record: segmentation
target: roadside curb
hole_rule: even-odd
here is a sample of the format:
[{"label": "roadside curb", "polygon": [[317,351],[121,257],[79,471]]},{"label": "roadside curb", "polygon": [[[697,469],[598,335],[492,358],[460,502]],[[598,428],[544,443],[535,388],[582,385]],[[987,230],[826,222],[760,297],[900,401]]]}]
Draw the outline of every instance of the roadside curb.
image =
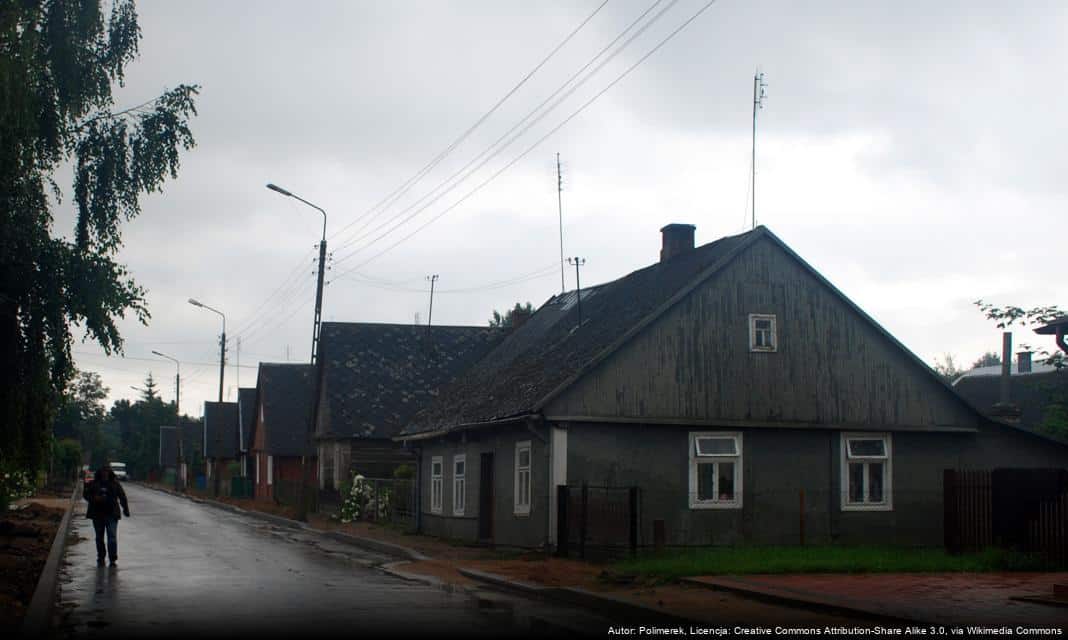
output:
[{"label": "roadside curb", "polygon": [[42,637],[50,623],[50,616],[55,604],[60,565],[65,548],[71,524],[78,488],[82,482],[77,482],[74,488],[66,511],[57,529],[49,554],[43,567],[21,627],[22,635],[28,637]]},{"label": "roadside curb", "polygon": [[419,552],[404,546],[378,540],[353,535],[338,531],[326,531],[309,527],[308,530],[317,532],[324,536],[337,541],[406,560],[413,561],[420,561],[429,560],[430,558]]},{"label": "roadside curb", "polygon": [[878,622],[886,622],[898,624],[945,624],[940,622],[923,618],[890,608],[844,598],[824,595],[781,587],[757,584],[736,576],[727,577],[717,576],[715,577],[681,578],[680,583],[712,590],[725,591],[763,601],[835,614],[854,616],[860,615]]},{"label": "roadside curb", "polygon": [[473,569],[457,568],[458,573],[467,577],[502,589],[573,606],[579,606],[597,613],[610,616],[623,622],[642,623],[654,623],[670,625],[705,624],[700,621],[674,614],[614,596],[594,592],[584,589],[572,587],[545,587]]}]

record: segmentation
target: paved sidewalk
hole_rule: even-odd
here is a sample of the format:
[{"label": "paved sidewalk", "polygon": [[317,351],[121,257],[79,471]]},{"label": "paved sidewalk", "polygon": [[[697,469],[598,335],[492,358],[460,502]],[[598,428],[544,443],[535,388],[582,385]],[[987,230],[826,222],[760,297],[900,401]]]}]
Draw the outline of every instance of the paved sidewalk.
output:
[{"label": "paved sidewalk", "polygon": [[687,582],[772,599],[790,599],[813,606],[852,610],[877,615],[943,625],[1027,626],[1032,627],[1068,627],[1068,608],[1014,600],[1018,596],[1051,596],[1053,585],[1068,583],[1068,573],[1022,573],[889,574],[858,574],[752,575],[740,577],[698,577]]}]

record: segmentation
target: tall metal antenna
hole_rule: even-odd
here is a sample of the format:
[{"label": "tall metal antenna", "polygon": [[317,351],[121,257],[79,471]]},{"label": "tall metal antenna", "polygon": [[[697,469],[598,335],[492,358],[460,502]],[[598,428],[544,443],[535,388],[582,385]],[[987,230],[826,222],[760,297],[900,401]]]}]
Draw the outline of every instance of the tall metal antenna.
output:
[{"label": "tall metal antenna", "polygon": [[566,292],[564,269],[564,253],[563,242],[562,219],[562,175],[559,151],[556,156],[558,187],[558,203],[559,225],[560,255],[561,281],[561,293]]},{"label": "tall metal antenna", "polygon": [[759,109],[763,109],[764,101],[767,96],[766,89],[768,85],[764,82],[765,74],[758,70],[754,78],[753,116],[752,135],[751,180],[752,202],[752,216],[751,220],[752,228],[755,229],[755,201],[756,197],[755,180],[756,167],[755,162],[755,149],[756,131],[757,113]]}]

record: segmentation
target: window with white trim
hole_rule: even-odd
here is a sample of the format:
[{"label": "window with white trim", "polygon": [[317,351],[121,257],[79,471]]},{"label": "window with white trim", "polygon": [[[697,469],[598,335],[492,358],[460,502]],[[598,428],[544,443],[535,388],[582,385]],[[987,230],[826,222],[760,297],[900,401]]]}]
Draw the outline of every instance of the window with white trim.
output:
[{"label": "window with white trim", "polygon": [[273,456],[267,455],[267,484],[272,486],[273,482]]},{"label": "window with white trim", "polygon": [[516,443],[514,465],[514,515],[528,515],[531,510],[531,467],[532,448],[530,440]]},{"label": "window with white trim", "polygon": [[892,510],[891,479],[891,434],[877,434],[843,433],[841,439],[841,464],[842,510]]},{"label": "window with white trim", "polygon": [[749,314],[749,332],[750,350],[756,352],[773,352],[777,351],[778,340],[776,316],[772,314]]},{"label": "window with white trim", "polygon": [[689,451],[690,479],[689,505],[692,509],[715,508],[740,508],[742,504],[742,474],[743,438],[741,433],[707,432],[694,432],[690,434]]},{"label": "window with white trim", "polygon": [[454,456],[453,461],[453,515],[458,516],[464,516],[466,497],[466,458],[465,454],[459,454]]},{"label": "window with white trim", "polygon": [[431,512],[439,514],[442,512],[443,492],[443,460],[442,456],[433,456],[431,460]]}]

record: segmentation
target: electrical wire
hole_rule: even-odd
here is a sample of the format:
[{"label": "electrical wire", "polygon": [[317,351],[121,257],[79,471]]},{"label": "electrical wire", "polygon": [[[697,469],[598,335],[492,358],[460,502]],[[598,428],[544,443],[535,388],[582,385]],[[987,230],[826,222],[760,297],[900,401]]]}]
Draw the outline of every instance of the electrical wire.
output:
[{"label": "electrical wire", "polygon": [[494,179],[506,171],[572,120],[608,91],[621,81],[701,15],[717,1],[710,0],[696,12],[672,31],[656,45],[600,91],[584,103],[556,126],[545,134],[515,158],[470,191],[457,201],[390,246],[357,265],[335,276],[335,278],[354,272],[393,249],[454,209],[483,188]]},{"label": "electrical wire", "polygon": [[[342,263],[372,245],[421,213],[457,187],[502,152],[539,122],[546,117],[618,55],[676,4],[678,0],[673,0],[590,72],[576,83],[575,80],[597,61],[659,5],[664,0],[655,0],[648,8],[539,104],[475,157],[428,192],[387,221],[366,232],[358,233],[368,227],[362,225],[357,234],[333,250],[336,252],[359,242],[378,232],[408,212],[413,212],[370,243],[338,257],[336,264]],[[555,101],[548,109],[541,110],[564,91],[564,95]],[[518,134],[512,134],[522,127]]]},{"label": "electrical wire", "polygon": [[539,70],[594,18],[607,4],[609,0],[605,0],[574,29],[543,59],[471,126],[426,165],[399,187],[364,213],[339,230],[330,235],[330,239],[334,239],[365,217],[383,206],[387,209],[431,171],[450,153],[465,140],[494,113],[530,79]]}]

